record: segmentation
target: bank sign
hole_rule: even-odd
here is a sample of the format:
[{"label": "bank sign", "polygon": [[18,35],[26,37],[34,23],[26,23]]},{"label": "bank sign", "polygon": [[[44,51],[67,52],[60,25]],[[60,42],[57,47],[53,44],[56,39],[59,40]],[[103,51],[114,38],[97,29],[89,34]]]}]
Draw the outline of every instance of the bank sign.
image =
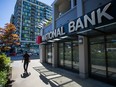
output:
[{"label": "bank sign", "polygon": [[53,31],[50,32],[43,36],[45,39],[46,40],[52,39],[63,36],[63,35],[67,35],[73,33],[77,32],[75,33],[77,33],[81,31],[84,31],[89,29],[93,29],[93,28],[109,24],[116,22],[116,7],[115,9],[116,5],[116,0],[115,0],[111,2],[97,9],[96,9],[93,11],[85,15],[74,20],[69,22],[69,23],[62,26],[58,28]]}]

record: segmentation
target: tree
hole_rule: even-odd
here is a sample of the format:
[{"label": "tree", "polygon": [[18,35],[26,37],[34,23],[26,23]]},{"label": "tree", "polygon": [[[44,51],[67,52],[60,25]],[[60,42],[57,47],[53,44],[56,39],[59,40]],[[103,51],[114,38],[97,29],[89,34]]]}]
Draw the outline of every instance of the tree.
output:
[{"label": "tree", "polygon": [[15,35],[16,29],[16,28],[13,24],[9,23],[7,23],[5,27],[6,28],[0,28],[0,49],[5,50],[9,50],[11,46],[16,45],[20,45],[19,38],[19,37],[16,33]]}]

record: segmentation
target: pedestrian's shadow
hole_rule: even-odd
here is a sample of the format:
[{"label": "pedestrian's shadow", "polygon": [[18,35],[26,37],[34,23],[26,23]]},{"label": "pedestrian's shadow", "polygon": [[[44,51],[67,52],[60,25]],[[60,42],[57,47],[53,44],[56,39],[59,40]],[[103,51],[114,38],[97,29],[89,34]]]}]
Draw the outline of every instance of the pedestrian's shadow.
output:
[{"label": "pedestrian's shadow", "polygon": [[44,83],[47,84],[48,84],[48,80],[44,75],[40,73],[40,76],[39,76]]},{"label": "pedestrian's shadow", "polygon": [[46,84],[50,84],[51,86],[52,87],[60,87],[58,86],[48,79],[46,77],[44,74],[40,73],[40,76],[39,76],[42,81]]},{"label": "pedestrian's shadow", "polygon": [[29,72],[23,72],[25,73],[21,74],[21,78],[25,78],[31,75],[31,73]]}]

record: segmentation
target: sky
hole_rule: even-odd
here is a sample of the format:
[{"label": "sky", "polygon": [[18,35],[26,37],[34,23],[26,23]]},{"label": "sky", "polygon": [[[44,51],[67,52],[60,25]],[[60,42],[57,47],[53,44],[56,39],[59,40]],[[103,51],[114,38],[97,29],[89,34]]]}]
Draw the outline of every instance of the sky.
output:
[{"label": "sky", "polygon": [[[14,8],[16,1],[17,0],[0,0],[0,27],[3,28],[4,28],[5,24],[10,22],[11,15],[14,13]],[[54,0],[37,0],[40,1],[48,5],[51,5],[52,4]]]}]

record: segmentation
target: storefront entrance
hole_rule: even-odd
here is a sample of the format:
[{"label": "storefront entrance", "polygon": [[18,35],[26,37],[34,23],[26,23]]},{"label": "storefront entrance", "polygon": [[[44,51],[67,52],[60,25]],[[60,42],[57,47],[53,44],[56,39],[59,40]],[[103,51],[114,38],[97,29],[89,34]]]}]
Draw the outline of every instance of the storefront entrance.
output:
[{"label": "storefront entrance", "polygon": [[116,34],[112,34],[114,35],[109,35],[96,37],[92,38],[89,39],[90,57],[89,55],[90,61],[90,76],[94,78],[102,80],[113,83],[114,84],[116,84],[116,83],[113,82],[116,82]]},{"label": "storefront entrance", "polygon": [[58,46],[59,50],[58,54],[59,58],[58,57],[59,61],[59,66],[64,68],[67,69],[74,70],[75,71],[79,71],[79,53],[78,49],[79,51],[78,46],[78,41],[69,41],[71,42],[67,41],[69,42],[59,42],[59,46],[58,44],[59,48]]}]

